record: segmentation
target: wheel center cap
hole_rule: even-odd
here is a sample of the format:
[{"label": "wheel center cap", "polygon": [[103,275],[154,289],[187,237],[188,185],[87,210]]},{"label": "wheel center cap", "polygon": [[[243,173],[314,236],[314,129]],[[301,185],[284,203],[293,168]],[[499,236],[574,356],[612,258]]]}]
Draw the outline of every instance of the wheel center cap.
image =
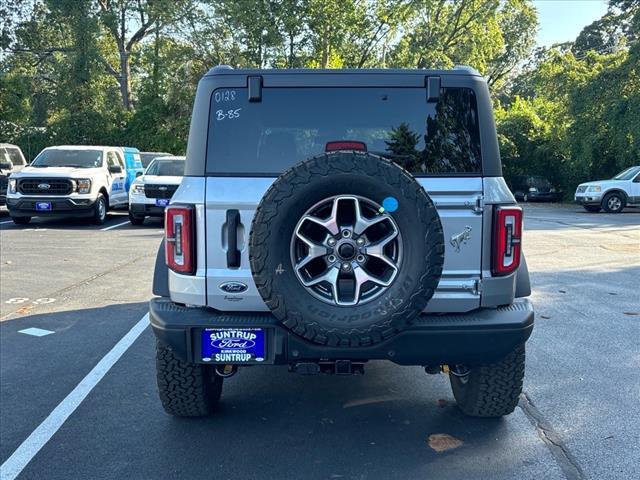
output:
[{"label": "wheel center cap", "polygon": [[337,251],[339,256],[344,260],[350,260],[354,257],[356,253],[356,249],[354,245],[350,243],[344,243],[339,246]]}]

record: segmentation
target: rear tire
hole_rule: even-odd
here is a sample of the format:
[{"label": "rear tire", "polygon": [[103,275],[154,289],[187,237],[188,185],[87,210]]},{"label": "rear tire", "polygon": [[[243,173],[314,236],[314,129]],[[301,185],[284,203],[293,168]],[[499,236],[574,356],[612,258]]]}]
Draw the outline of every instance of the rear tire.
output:
[{"label": "rear tire", "polygon": [[91,218],[94,224],[101,225],[105,223],[106,217],[107,207],[107,203],[104,195],[100,193],[97,198],[94,204],[94,209],[93,214]]},{"label": "rear tire", "polygon": [[608,213],[621,213],[626,205],[626,199],[623,194],[617,192],[613,192],[608,194],[603,198],[602,203],[602,208]]},{"label": "rear tire", "polygon": [[177,357],[169,347],[156,339],[156,376],[160,400],[165,411],[171,415],[183,417],[195,417],[207,415],[212,413],[220,398],[222,390],[223,378],[215,374],[213,367],[186,362]]},{"label": "rear tire", "polygon": [[601,208],[599,205],[593,206],[595,205],[583,205],[584,209],[589,212],[593,213],[597,213],[600,212]]},{"label": "rear tire", "polygon": [[459,377],[450,372],[450,381],[453,393],[459,408],[467,415],[475,417],[494,418],[507,415],[513,412],[518,403],[522,388],[525,369],[525,346],[521,345],[499,362],[491,364],[484,364],[473,366],[465,377]]},{"label": "rear tire", "polygon": [[31,220],[31,217],[11,217],[15,225],[24,225],[28,224]]},{"label": "rear tire", "polygon": [[144,222],[145,217],[143,216],[138,216],[134,215],[131,213],[129,213],[129,219],[132,225],[134,225],[138,226],[143,224]]}]

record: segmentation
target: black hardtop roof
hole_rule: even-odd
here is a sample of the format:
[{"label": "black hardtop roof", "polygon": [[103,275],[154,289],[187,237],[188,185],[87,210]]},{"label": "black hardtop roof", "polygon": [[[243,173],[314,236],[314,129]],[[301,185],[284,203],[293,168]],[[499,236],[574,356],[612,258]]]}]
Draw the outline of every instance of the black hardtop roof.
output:
[{"label": "black hardtop roof", "polygon": [[373,69],[235,69],[227,65],[219,65],[210,69],[204,76],[231,75],[289,75],[293,74],[308,75],[322,75],[326,74],[335,75],[351,75],[355,74],[360,75],[398,75],[445,76],[445,75],[468,76],[483,77],[480,73],[471,67],[467,66],[457,66],[452,69],[440,69],[436,70],[424,69],[383,69],[379,68]]}]

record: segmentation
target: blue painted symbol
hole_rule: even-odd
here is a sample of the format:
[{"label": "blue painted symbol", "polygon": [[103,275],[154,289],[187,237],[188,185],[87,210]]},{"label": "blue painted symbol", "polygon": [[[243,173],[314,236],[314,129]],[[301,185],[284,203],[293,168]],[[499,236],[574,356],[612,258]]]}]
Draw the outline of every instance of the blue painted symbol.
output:
[{"label": "blue painted symbol", "polygon": [[397,210],[399,205],[398,200],[394,197],[387,197],[382,201],[382,206],[384,210],[391,213]]}]

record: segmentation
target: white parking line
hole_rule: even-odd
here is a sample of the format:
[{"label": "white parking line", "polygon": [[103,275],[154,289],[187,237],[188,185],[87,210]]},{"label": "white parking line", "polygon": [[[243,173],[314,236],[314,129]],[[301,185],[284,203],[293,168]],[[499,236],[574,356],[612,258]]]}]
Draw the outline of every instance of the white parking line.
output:
[{"label": "white parking line", "polygon": [[13,223],[13,222],[11,219],[10,221],[6,221],[0,222],[0,225],[4,224]]},{"label": "white parking line", "polygon": [[14,480],[42,448],[52,437],[94,388],[135,341],[150,323],[147,313],[130,330],[95,366],[80,382],[56,407],[49,415],[0,467],[0,480]]},{"label": "white parking line", "polygon": [[114,225],[104,228],[100,229],[100,231],[107,231],[130,223],[130,221],[126,221],[119,224]]}]

